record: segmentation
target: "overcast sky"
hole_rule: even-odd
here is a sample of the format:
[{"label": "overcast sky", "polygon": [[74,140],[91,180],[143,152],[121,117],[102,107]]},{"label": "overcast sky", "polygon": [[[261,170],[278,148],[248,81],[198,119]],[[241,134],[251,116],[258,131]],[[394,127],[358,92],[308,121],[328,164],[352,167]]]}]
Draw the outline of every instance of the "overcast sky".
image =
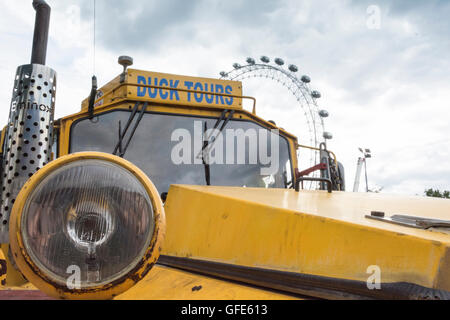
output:
[{"label": "overcast sky", "polygon": [[[371,148],[374,157],[367,162],[370,188],[383,187],[383,193],[422,194],[425,188],[450,189],[449,139],[450,90],[450,1],[425,1],[405,0],[383,1],[354,1],[288,0],[284,1],[218,0],[192,1],[176,0],[154,1],[97,0],[95,61],[93,47],[93,0],[47,0],[52,8],[47,64],[58,72],[56,118],[79,111],[81,101],[89,94],[91,77],[94,70],[101,86],[122,71],[116,57],[126,54],[134,58],[134,68],[163,72],[217,78],[220,71],[230,71],[234,62],[244,63],[246,57],[279,57],[299,67],[299,75],[306,74],[312,78],[312,87],[323,93],[318,105],[330,112],[324,128],[335,136],[328,144],[346,168],[347,189],[352,190],[359,147]],[[35,13],[30,0],[0,1],[0,88],[1,118],[7,121],[15,70],[18,65],[29,63]],[[244,94],[256,96],[258,113],[265,118],[272,119],[304,141],[302,112],[296,101],[284,87],[268,80],[243,82]]]}]

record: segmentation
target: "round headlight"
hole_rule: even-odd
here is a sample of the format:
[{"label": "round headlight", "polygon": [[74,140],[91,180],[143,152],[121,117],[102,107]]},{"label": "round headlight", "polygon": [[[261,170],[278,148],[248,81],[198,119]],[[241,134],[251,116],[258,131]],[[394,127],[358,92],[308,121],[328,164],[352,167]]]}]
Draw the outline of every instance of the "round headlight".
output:
[{"label": "round headlight", "polygon": [[158,258],[165,225],[163,207],[156,188],[144,173],[131,163],[121,158],[104,153],[90,152],[83,152],[62,157],[49,163],[30,178],[19,193],[12,211],[11,222],[10,242],[17,264],[29,281],[48,294],[62,298],[110,298],[131,287],[147,273]]}]

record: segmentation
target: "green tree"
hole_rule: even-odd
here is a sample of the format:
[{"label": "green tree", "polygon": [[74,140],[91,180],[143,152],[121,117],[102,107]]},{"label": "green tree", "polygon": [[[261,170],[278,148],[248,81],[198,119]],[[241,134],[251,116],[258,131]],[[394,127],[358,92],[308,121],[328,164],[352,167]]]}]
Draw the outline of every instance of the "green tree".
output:
[{"label": "green tree", "polygon": [[445,191],[442,192],[437,189],[435,190],[431,188],[424,191],[425,195],[431,197],[443,198],[450,199],[450,191],[445,190]]}]

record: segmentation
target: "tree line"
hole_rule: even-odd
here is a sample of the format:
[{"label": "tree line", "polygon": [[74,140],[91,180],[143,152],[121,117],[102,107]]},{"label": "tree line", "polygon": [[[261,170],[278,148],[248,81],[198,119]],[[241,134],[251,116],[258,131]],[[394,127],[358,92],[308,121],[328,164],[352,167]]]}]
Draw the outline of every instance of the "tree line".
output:
[{"label": "tree line", "polygon": [[426,189],[424,192],[426,196],[430,197],[434,197],[441,198],[450,199],[450,191],[446,190],[441,192],[440,190],[436,189],[435,189],[429,188],[431,189]]}]

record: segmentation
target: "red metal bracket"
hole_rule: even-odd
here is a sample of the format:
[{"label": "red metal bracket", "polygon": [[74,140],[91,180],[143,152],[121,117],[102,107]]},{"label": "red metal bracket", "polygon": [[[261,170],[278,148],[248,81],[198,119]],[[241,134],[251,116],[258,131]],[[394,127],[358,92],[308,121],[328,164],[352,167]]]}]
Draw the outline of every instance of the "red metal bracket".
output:
[{"label": "red metal bracket", "polygon": [[310,168],[306,169],[302,171],[298,171],[298,168],[295,168],[295,174],[296,178],[297,178],[308,175],[313,172],[319,170],[323,170],[327,169],[327,164],[325,163],[320,163]]}]

